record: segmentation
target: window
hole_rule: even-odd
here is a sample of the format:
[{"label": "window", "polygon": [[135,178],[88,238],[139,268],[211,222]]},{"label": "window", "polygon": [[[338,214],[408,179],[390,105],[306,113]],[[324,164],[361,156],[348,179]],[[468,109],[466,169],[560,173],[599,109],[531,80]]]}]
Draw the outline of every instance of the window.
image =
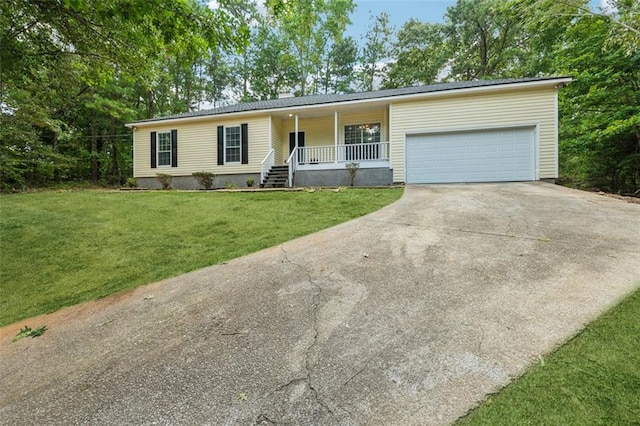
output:
[{"label": "window", "polygon": [[158,148],[157,152],[158,166],[171,166],[172,149],[171,138],[171,132],[164,132],[162,133],[158,133]]},{"label": "window", "polygon": [[240,127],[239,126],[235,127],[225,127],[225,163],[241,162],[241,134]]},{"label": "window", "polygon": [[380,123],[371,123],[369,124],[349,125],[345,126],[345,131],[344,140],[345,144],[377,143],[380,143],[380,129],[381,131]]}]

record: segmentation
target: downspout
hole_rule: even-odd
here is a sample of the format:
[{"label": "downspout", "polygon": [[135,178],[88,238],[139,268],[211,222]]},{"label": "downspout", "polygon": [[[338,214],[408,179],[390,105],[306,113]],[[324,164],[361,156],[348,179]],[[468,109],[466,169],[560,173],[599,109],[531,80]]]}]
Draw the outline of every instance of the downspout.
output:
[{"label": "downspout", "polygon": [[293,167],[290,174],[290,185],[292,188],[293,184],[294,175],[293,173],[297,167],[298,162],[297,158],[299,154],[297,153],[299,140],[298,141],[299,123],[299,118],[296,112],[294,120],[294,139],[295,143],[294,150],[295,154],[292,159],[292,163],[289,168]]}]

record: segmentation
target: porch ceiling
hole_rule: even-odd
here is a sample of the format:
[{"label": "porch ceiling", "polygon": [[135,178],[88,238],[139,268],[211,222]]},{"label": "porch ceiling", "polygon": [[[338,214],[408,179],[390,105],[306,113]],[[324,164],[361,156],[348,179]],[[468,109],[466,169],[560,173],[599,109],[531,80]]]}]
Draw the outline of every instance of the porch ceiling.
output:
[{"label": "porch ceiling", "polygon": [[372,101],[365,104],[335,104],[308,106],[292,108],[288,108],[277,112],[273,112],[272,115],[283,119],[291,119],[297,114],[300,119],[333,116],[336,110],[340,113],[364,112],[378,110],[385,108],[389,105],[389,101]]}]

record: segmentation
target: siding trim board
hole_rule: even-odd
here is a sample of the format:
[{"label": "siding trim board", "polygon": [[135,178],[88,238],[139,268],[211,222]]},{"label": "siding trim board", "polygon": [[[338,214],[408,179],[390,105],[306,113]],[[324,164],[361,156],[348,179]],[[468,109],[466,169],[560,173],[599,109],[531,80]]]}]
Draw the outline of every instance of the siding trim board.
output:
[{"label": "siding trim board", "polygon": [[556,90],[554,97],[554,111],[555,119],[554,117],[555,137],[555,177],[559,177],[559,159],[558,155],[559,137],[559,122],[558,99],[558,90]]}]

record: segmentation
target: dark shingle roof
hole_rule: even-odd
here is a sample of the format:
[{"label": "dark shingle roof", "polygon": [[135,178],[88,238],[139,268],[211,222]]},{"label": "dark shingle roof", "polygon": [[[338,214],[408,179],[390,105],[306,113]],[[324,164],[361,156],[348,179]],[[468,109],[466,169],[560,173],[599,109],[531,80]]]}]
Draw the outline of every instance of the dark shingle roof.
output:
[{"label": "dark shingle roof", "polygon": [[449,91],[463,89],[519,83],[550,80],[554,80],[560,77],[540,77],[538,78],[528,78],[472,81],[443,83],[428,85],[345,94],[327,94],[298,97],[281,98],[272,100],[241,103],[210,109],[190,112],[139,121],[136,123],[141,123],[183,118],[220,115],[234,113],[287,108],[365,100],[378,99],[425,93]]}]

